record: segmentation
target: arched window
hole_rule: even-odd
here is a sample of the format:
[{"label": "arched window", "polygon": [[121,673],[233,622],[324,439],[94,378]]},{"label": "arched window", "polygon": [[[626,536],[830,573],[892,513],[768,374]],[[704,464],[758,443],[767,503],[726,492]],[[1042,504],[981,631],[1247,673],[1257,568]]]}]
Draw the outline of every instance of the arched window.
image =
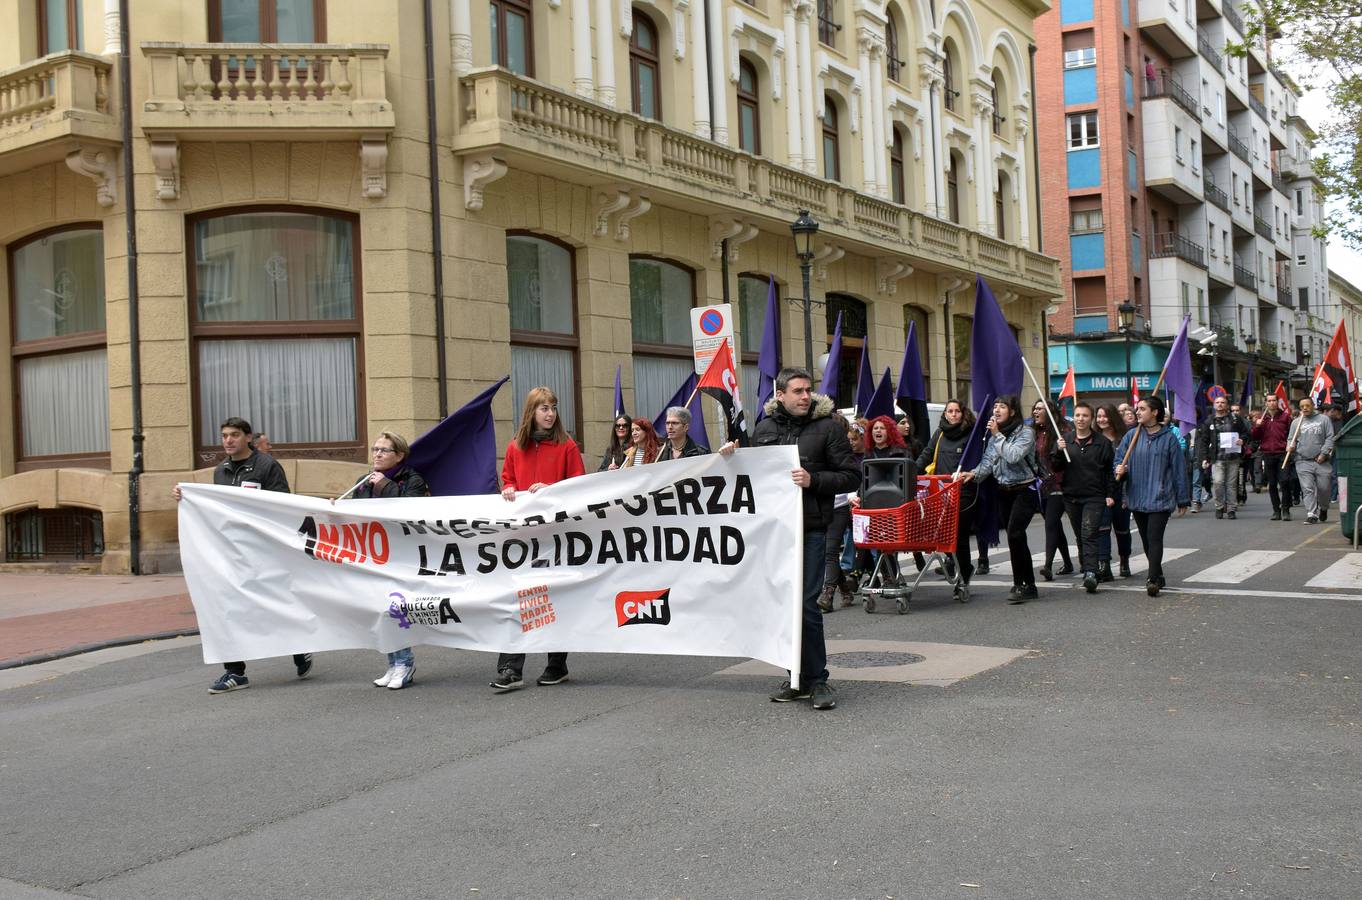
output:
[{"label": "arched window", "polygon": [[836,34],[841,30],[842,26],[834,21],[834,0],[817,0],[816,9],[818,24],[818,41],[830,47],[835,47]]},{"label": "arched window", "polygon": [[534,77],[532,11],[531,0],[490,0],[491,49],[493,63],[516,73]]},{"label": "arched window", "polygon": [[996,176],[997,186],[994,198],[995,218],[998,238],[1006,241],[1010,228],[1010,219],[1012,207],[1010,201],[1012,189],[1010,178],[1006,173],[999,171]]},{"label": "arched window", "polygon": [[[758,361],[767,326],[766,315],[768,295],[774,289],[777,302],[777,315],[779,315],[779,285],[774,286],[770,276],[754,274],[741,274],[738,279],[739,317],[741,360],[741,388],[743,392],[743,403],[748,412],[747,418],[750,423],[755,420],[759,378]],[[779,322],[773,325],[779,340]]]},{"label": "arched window", "polygon": [[695,280],[692,271],[670,261],[638,256],[630,258],[630,293],[633,347],[635,415],[653,419],[694,370],[690,329],[690,310],[695,304]]},{"label": "arched window", "polygon": [[960,224],[960,202],[958,178],[958,166],[959,154],[953,151],[949,155],[949,162],[946,175],[947,207],[947,214],[950,221]]},{"label": "arched window", "polygon": [[910,324],[914,326],[916,335],[924,383],[927,393],[927,399],[931,400],[931,369],[930,336],[929,332],[930,314],[926,309],[911,304],[907,304],[903,307],[905,339]]},{"label": "arched window", "polygon": [[952,315],[952,341],[955,376],[954,396],[969,403],[972,380],[971,363],[971,354],[973,319],[966,315]]},{"label": "arched window", "polygon": [[892,130],[892,141],[890,151],[890,177],[892,197],[893,201],[900,204],[906,204],[907,198],[905,175],[904,148],[904,143],[901,130],[895,126]]},{"label": "arched window", "polygon": [[361,460],[366,456],[361,441],[363,368],[357,216],[293,208],[265,208],[239,212],[217,213],[191,218],[193,253],[188,274],[194,393],[195,442],[200,463],[210,463],[220,457],[219,424],[229,416],[242,416],[260,431],[268,431],[279,454]]},{"label": "arched window", "polygon": [[755,155],[760,155],[761,149],[760,111],[758,89],[759,84],[755,68],[746,58],[739,58],[739,80],[737,88],[738,132],[740,149]]},{"label": "arched window", "polygon": [[868,319],[866,303],[853,296],[836,293],[828,293],[825,298],[826,308],[826,346],[830,351],[839,315],[841,320],[842,342],[839,371],[835,379],[828,379],[830,384],[836,386],[836,400],[838,406],[853,406],[859,366],[860,354],[868,333]]},{"label": "arched window", "polygon": [[651,20],[646,14],[635,8],[633,12],[633,27],[630,39],[629,50],[633,111],[643,117],[658,120],[662,118],[660,79],[660,68],[657,31]]},{"label": "arched window", "polygon": [[832,181],[841,181],[840,167],[838,116],[835,104],[830,95],[825,95],[825,110],[822,122],[822,134],[824,173],[825,178]]},{"label": "arched window", "polygon": [[887,75],[890,80],[896,82],[900,81],[903,63],[900,57],[898,30],[893,14],[888,12],[886,23],[886,44],[885,48]]},{"label": "arched window", "polygon": [[995,69],[990,87],[990,94],[992,110],[992,131],[994,135],[1002,136],[1006,118],[1002,107],[1005,97],[999,82],[999,74]]},{"label": "arched window", "polygon": [[39,20],[39,41],[40,55],[44,55],[70,49],[80,50],[84,48],[82,18],[82,0],[37,0]]},{"label": "arched window", "polygon": [[522,398],[534,387],[544,385],[552,388],[559,398],[559,410],[565,429],[579,436],[577,413],[578,382],[577,371],[578,336],[577,332],[575,259],[570,248],[535,235],[513,233],[506,236],[506,249],[511,350],[512,398]]},{"label": "arched window", "polygon": [[107,465],[110,446],[106,339],[103,230],[98,224],[69,227],[36,235],[12,246],[9,256],[13,332],[11,347],[18,404],[16,441],[19,470],[47,465]]},{"label": "arched window", "polygon": [[943,47],[943,85],[944,105],[946,110],[953,111],[957,110],[957,101],[960,93],[956,86],[955,65],[953,47],[948,41]]}]

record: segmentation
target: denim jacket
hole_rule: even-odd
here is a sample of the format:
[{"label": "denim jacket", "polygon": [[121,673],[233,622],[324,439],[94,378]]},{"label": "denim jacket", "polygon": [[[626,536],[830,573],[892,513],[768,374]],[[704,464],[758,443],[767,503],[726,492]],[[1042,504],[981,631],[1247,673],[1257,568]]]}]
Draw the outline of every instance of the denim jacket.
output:
[{"label": "denim jacket", "polygon": [[997,434],[989,437],[981,462],[973,474],[977,481],[992,475],[1001,486],[1018,486],[1034,481],[1038,476],[1035,454],[1034,430],[1022,422],[1010,435]]},{"label": "denim jacket", "polygon": [[[1151,437],[1147,431],[1136,445],[1130,457],[1127,473],[1122,480],[1127,486],[1127,507],[1136,512],[1172,512],[1176,507],[1190,507],[1190,481],[1185,458],[1177,437],[1167,426]],[[1124,460],[1127,449],[1142,429],[1137,427],[1131,429],[1122,439],[1114,454],[1113,468]]]}]

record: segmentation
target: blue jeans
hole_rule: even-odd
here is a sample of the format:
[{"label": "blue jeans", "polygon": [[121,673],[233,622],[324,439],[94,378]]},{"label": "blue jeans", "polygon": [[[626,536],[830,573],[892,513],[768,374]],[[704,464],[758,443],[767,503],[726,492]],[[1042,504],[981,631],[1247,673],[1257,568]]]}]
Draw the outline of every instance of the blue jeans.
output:
[{"label": "blue jeans", "polygon": [[806,686],[827,682],[826,651],[822,613],[817,604],[824,581],[826,535],[824,530],[807,531],[804,536],[803,584],[803,627],[801,651],[801,685]]},{"label": "blue jeans", "polygon": [[408,647],[387,654],[388,663],[390,668],[397,665],[414,666],[414,657],[412,648]]}]

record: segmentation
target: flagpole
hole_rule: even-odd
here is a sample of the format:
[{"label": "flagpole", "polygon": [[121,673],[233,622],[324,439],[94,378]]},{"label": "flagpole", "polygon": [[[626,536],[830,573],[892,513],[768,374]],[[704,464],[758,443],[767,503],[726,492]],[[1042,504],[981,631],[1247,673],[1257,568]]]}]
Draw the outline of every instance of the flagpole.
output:
[{"label": "flagpole", "polygon": [[982,413],[992,402],[992,395],[986,394],[984,404],[976,414],[976,421],[966,442],[965,449],[961,453],[960,460],[954,474],[957,475],[963,470],[963,462],[968,452],[969,445],[972,443],[979,431],[982,421]]},{"label": "flagpole", "polygon": [[[1135,436],[1132,439],[1122,460],[1121,465],[1126,467],[1143,430],[1137,420]],[[1153,389],[1149,394],[1156,396],[1164,381],[1170,360],[1169,358],[1165,363],[1158,379]]]},{"label": "flagpole", "polygon": [[364,483],[370,476],[372,472],[366,474],[349,489],[338,497],[334,498],[333,503],[346,498]]},{"label": "flagpole", "polygon": [[[1057,441],[1062,440],[1057,425],[1051,412],[1052,408],[1048,400],[1048,393],[1041,391],[1036,379],[1023,355],[1020,356],[1025,371],[1038,394],[1046,406],[1046,417],[1055,435]],[[1066,447],[1063,451],[1066,461],[1072,462]]]}]

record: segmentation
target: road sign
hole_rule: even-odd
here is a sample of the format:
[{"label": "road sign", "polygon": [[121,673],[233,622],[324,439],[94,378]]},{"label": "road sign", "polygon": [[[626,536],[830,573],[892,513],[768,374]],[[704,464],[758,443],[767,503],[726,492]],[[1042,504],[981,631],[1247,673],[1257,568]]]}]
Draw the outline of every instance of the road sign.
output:
[{"label": "road sign", "polygon": [[696,373],[701,375],[706,371],[713,356],[725,340],[732,341],[733,335],[731,304],[719,304],[711,306],[698,307],[691,310],[691,318],[693,353]]}]

